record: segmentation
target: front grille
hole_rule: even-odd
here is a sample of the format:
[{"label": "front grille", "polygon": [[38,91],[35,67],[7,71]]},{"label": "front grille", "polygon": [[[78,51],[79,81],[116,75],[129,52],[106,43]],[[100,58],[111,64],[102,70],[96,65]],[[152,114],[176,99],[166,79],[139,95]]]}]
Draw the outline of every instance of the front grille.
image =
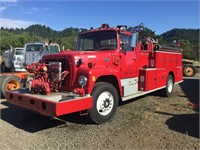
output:
[{"label": "front grille", "polygon": [[41,56],[39,52],[27,52],[25,55],[25,64],[30,64],[39,62],[41,60]]}]

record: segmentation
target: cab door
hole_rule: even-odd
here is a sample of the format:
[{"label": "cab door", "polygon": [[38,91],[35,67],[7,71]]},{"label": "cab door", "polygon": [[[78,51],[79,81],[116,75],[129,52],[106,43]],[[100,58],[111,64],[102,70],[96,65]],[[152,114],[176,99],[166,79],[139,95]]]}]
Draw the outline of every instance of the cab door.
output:
[{"label": "cab door", "polygon": [[137,75],[137,65],[135,51],[133,50],[131,51],[121,52],[120,57],[120,77],[123,78],[129,78],[136,77]]},{"label": "cab door", "polygon": [[123,78],[129,78],[136,77],[137,75],[137,60],[136,49],[130,46],[131,38],[132,37],[121,34],[120,37],[120,51],[121,49],[120,54],[120,77]]},{"label": "cab door", "polygon": [[[137,56],[136,49],[132,47],[131,48],[130,40],[131,42],[131,37],[127,36],[127,38],[125,35],[121,35],[120,38],[120,75],[120,80],[122,88],[122,97],[124,97],[132,95],[138,92],[138,87],[137,64]],[[128,44],[127,41],[124,41],[128,39]]]}]

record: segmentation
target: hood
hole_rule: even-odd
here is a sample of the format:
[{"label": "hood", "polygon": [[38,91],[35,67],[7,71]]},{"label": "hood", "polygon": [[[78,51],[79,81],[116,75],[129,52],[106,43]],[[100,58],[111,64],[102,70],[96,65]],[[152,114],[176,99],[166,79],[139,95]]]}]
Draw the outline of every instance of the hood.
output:
[{"label": "hood", "polygon": [[110,72],[111,65],[115,64],[113,63],[114,53],[116,53],[116,51],[62,51],[62,52],[54,54],[48,54],[43,56],[42,58],[42,62],[47,64],[51,62],[61,62],[62,69],[60,70],[65,71],[65,70],[69,71],[69,73],[62,83],[61,90],[72,91],[73,91],[74,87],[80,86],[79,85],[77,79],[78,79],[78,75],[80,72],[83,73],[89,73],[91,68],[93,68],[93,70],[98,70],[103,73],[104,70],[109,70]]},{"label": "hood", "polygon": [[62,51],[62,52],[55,54],[50,54],[43,56],[43,59],[56,59],[54,58],[61,59],[67,59],[65,58],[71,59],[78,67],[78,63],[80,63],[80,67],[84,66],[88,66],[88,63],[92,63],[96,66],[94,67],[104,67],[109,65],[114,62],[113,61],[113,60],[116,51]]}]

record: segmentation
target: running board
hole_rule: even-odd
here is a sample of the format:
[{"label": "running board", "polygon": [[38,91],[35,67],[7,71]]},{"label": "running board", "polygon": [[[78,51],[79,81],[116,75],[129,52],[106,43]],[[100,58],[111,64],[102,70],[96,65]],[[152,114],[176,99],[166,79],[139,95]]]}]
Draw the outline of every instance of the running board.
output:
[{"label": "running board", "polygon": [[149,91],[139,91],[136,93],[135,94],[124,97],[122,97],[122,101],[130,100],[130,99],[134,98],[145,95],[152,92],[156,91],[160,89],[163,89],[165,87],[161,88]]},{"label": "running board", "polygon": [[[122,101],[130,100],[130,99],[145,95],[149,93],[157,91],[166,87],[167,86],[162,86],[164,87],[160,87],[153,90],[147,91],[139,91],[132,95],[127,96],[123,97],[122,96]],[[178,82],[174,83],[176,84],[180,84],[179,83],[183,82],[183,80]]]}]

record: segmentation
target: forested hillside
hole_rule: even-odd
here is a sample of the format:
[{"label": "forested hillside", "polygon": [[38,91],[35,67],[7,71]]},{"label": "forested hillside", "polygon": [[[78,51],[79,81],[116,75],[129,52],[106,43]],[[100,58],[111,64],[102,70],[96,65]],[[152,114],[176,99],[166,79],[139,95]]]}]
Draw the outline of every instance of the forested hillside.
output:
[{"label": "forested hillside", "polygon": [[[15,47],[23,47],[26,42],[41,41],[46,41],[48,42],[50,40],[57,43],[62,47],[64,47],[64,49],[75,49],[75,43],[78,36],[81,32],[83,32],[87,31],[87,29],[81,28],[67,28],[61,31],[56,31],[48,27],[40,25],[32,25],[25,29],[9,29],[1,28],[0,44],[1,48],[1,55],[5,50],[10,49],[10,46]],[[180,43],[181,48],[183,48],[183,54],[185,58],[194,59],[198,60],[199,58],[199,29],[173,29],[164,33],[160,35],[156,35],[155,32],[150,29],[146,28],[144,29],[146,30],[142,31],[142,35],[147,36],[149,35],[154,38],[158,38],[159,39],[159,43],[162,44],[171,45],[174,40],[175,40]]]},{"label": "forested hillside", "polygon": [[1,53],[6,50],[11,48],[10,47],[10,46],[15,47],[24,47],[24,44],[27,42],[42,41],[46,41],[47,43],[50,39],[53,42],[55,42],[66,49],[74,49],[75,47],[75,43],[78,36],[81,32],[83,32],[87,31],[87,29],[79,28],[67,28],[62,31],[56,31],[48,27],[40,25],[32,25],[25,29],[9,29],[1,28],[1,37],[0,35],[1,41]]},{"label": "forested hillside", "polygon": [[173,29],[171,30],[166,32],[160,35],[160,41],[163,43],[169,44],[173,41],[175,40],[180,43],[180,45],[183,49],[184,50],[183,52],[184,58],[195,59],[195,60],[199,60],[199,29]]}]

